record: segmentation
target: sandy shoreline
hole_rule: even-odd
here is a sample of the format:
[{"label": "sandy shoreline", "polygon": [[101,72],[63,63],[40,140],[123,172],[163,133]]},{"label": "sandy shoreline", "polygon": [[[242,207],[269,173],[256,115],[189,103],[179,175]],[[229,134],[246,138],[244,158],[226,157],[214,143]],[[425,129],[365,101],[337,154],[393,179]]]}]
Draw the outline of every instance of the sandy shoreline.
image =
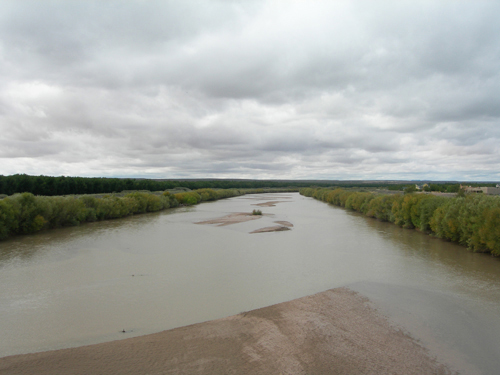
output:
[{"label": "sandy shoreline", "polygon": [[255,215],[251,213],[233,213],[217,218],[198,222],[194,223],[203,225],[208,224],[219,224],[216,226],[225,226],[234,224],[241,223],[262,218],[262,215]]},{"label": "sandy shoreline", "polygon": [[[284,201],[269,201],[267,202],[255,204],[251,204],[254,206],[265,207],[274,207],[279,203],[284,203]],[[286,201],[285,203],[287,203]]]},{"label": "sandy shoreline", "polygon": [[261,233],[277,232],[282,231],[287,231],[291,229],[287,226],[279,225],[276,226],[273,226],[261,228],[250,232],[250,234]]},{"label": "sandy shoreline", "polygon": [[[194,223],[204,225],[209,224],[215,224],[220,227],[221,226],[226,226],[245,222],[262,218],[264,216],[268,216],[265,214],[256,215],[251,213],[232,213],[221,217]],[[261,233],[277,232],[290,230],[293,224],[287,221],[275,221],[275,223],[280,224],[276,226],[271,226],[265,227],[249,232],[250,234]]]},{"label": "sandy shoreline", "polygon": [[374,310],[366,298],[346,288],[338,288],[295,300],[225,318],[174,329],[154,334],[105,343],[47,352],[19,355],[0,358],[0,374],[244,374],[447,374],[451,372],[437,363],[428,352],[413,339],[391,326],[386,319]]}]

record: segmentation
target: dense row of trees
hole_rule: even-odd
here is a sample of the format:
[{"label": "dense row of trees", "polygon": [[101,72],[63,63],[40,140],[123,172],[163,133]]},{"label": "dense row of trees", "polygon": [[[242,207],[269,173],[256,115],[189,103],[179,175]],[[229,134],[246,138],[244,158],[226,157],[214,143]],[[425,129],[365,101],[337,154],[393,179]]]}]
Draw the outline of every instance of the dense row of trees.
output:
[{"label": "dense row of trees", "polygon": [[441,238],[460,243],[477,252],[489,252],[496,256],[500,256],[500,197],[477,194],[471,194],[464,197],[447,198],[426,194],[404,194],[380,195],[364,192],[357,192],[340,189],[305,188],[300,190],[301,194],[338,206],[354,210],[383,221],[389,221],[405,228],[414,228]]},{"label": "dense row of trees", "polygon": [[118,218],[131,215],[149,212],[153,212],[180,205],[193,205],[201,202],[214,200],[246,194],[279,191],[297,191],[297,189],[248,189],[244,190],[230,189],[215,190],[211,189],[202,189],[198,190],[179,192],[174,194],[167,191],[158,193],[140,192],[132,192],[127,194],[98,196],[87,195],[77,196],[37,196],[27,192],[10,196],[0,200],[0,241],[14,235],[34,233],[46,229],[77,225],[81,223]]},{"label": "dense row of trees", "polygon": [[[250,180],[162,180],[140,179],[100,178],[70,177],[31,176],[24,174],[16,174],[18,175],[6,176],[0,175],[0,194],[9,195],[17,193],[29,192],[35,195],[52,196],[79,194],[98,194],[118,192],[130,190],[138,190],[161,191],[175,189],[179,187],[185,187],[193,190],[206,188],[217,189],[239,189],[272,188],[293,187],[291,186],[301,187],[310,186],[311,183],[290,181]],[[327,183],[323,183],[319,186],[327,186]]]},{"label": "dense row of trees", "polygon": [[[424,185],[421,190],[428,191],[442,192],[451,193],[457,193],[460,188],[460,184],[448,183],[429,183]],[[395,184],[388,187],[388,190],[401,191],[411,189],[416,189],[414,184]],[[480,186],[486,186],[484,183]]]},{"label": "dense row of trees", "polygon": [[7,198],[0,200],[0,239],[4,239],[12,235],[33,233],[45,229],[74,225],[78,225],[82,222],[89,222],[117,218],[139,213],[152,212],[175,206],[179,204],[174,195],[159,195],[135,192],[121,197],[113,196],[95,197],[90,195],[65,197],[59,196],[54,197],[42,196],[35,196],[31,193],[16,194]]},{"label": "dense row of trees", "polygon": [[197,190],[178,193],[174,195],[175,199],[181,204],[186,205],[194,205],[199,203],[203,201],[212,201],[216,200],[250,193],[251,192],[256,192],[249,190],[245,191],[241,191],[236,189],[223,189],[219,190],[207,189],[201,189]]},{"label": "dense row of trees", "polygon": [[[261,188],[308,187],[312,185],[319,187],[330,187],[334,185],[340,187],[357,187],[370,188],[379,187],[394,190],[403,190],[409,184],[397,184],[385,182],[346,181],[304,181],[270,180],[165,180],[139,179],[101,178],[69,177],[31,176],[24,174],[18,174],[9,176],[0,175],[0,194],[11,195],[16,193],[29,192],[35,195],[53,196],[60,195],[85,194],[97,194],[118,192],[130,190],[138,190],[161,191],[185,187],[193,190],[206,188],[217,189],[238,189]],[[432,191],[457,192],[460,184],[432,183],[426,189]],[[490,184],[480,184],[484,186],[495,186]]]},{"label": "dense row of trees", "polygon": [[11,195],[17,193],[28,192],[37,195],[52,196],[78,194],[95,194],[119,192],[126,190],[138,190],[161,191],[168,189],[173,189],[183,185],[176,182],[163,182],[151,180],[117,179],[119,178],[97,178],[69,177],[31,176],[23,174],[8,176],[0,176],[0,194]]}]

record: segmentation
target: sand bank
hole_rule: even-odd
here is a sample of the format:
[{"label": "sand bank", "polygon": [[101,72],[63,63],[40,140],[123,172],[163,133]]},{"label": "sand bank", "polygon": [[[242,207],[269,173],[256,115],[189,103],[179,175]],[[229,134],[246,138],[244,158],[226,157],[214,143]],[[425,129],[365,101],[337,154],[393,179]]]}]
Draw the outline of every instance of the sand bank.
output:
[{"label": "sand bank", "polygon": [[345,288],[339,288],[314,295],[221,319],[179,328],[150,335],[83,347],[0,358],[0,374],[111,374],[346,374],[449,374],[448,370],[433,359],[426,350],[410,337],[392,327],[387,320],[373,309],[366,298]]},{"label": "sand bank", "polygon": [[251,213],[233,213],[228,215],[218,218],[208,220],[194,223],[197,224],[218,224],[218,226],[224,226],[233,224],[240,223],[252,220],[260,219],[263,215],[255,215]]},{"label": "sand bank", "polygon": [[290,230],[290,228],[286,226],[279,225],[277,226],[273,226],[261,228],[250,232],[250,234],[258,233],[277,232],[282,231],[286,231]]},{"label": "sand bank", "polygon": [[275,223],[288,227],[293,227],[293,224],[287,221],[275,221]]},{"label": "sand bank", "polygon": [[292,199],[292,197],[290,196],[281,196],[274,194],[270,196],[262,195],[258,194],[260,195],[251,196],[247,196],[241,197],[241,199],[260,200],[260,201],[264,200],[287,199]]},{"label": "sand bank", "polygon": [[281,231],[285,231],[290,230],[291,227],[293,227],[293,224],[287,221],[276,221],[273,223],[281,224],[276,226],[271,226],[258,229],[251,232],[250,233],[250,234],[257,233],[276,232]]},{"label": "sand bank", "polygon": [[269,202],[265,202],[256,204],[252,204],[253,206],[266,207],[273,207],[277,205],[275,204],[281,203],[285,203],[287,202],[279,201],[267,201]]}]

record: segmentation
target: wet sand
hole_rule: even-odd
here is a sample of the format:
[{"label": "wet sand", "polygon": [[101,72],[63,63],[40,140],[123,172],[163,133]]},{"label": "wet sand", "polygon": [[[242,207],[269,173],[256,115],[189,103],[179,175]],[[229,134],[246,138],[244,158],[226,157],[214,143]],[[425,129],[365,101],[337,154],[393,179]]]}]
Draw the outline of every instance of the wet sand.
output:
[{"label": "wet sand", "polygon": [[[225,226],[245,222],[262,218],[264,216],[269,216],[265,214],[256,215],[251,213],[233,213],[225,216],[213,219],[197,222],[194,224],[200,224],[204,225],[209,224],[217,224],[217,226]],[[278,225],[265,227],[249,232],[251,234],[260,233],[277,232],[290,230],[293,224],[287,221],[275,221]],[[263,204],[258,204],[259,206],[263,205],[269,207],[274,205],[274,203],[281,203],[277,201],[267,202]]]},{"label": "wet sand", "polygon": [[228,374],[450,374],[449,370],[435,361],[430,353],[412,338],[390,325],[386,319],[372,308],[368,299],[346,288],[338,288],[295,300],[225,318],[144,336],[76,348],[0,358],[0,374]]},{"label": "wet sand", "polygon": [[291,229],[287,226],[277,225],[279,226],[273,226],[261,228],[250,232],[250,234],[261,233],[273,232],[286,231],[290,230]]},{"label": "wet sand", "polygon": [[222,217],[208,220],[194,223],[197,224],[218,224],[218,226],[223,226],[235,224],[244,222],[252,220],[260,219],[263,215],[255,215],[251,213],[234,213]]},{"label": "wet sand", "polygon": [[285,199],[293,199],[289,196],[281,196],[274,194],[270,195],[272,196],[260,195],[260,194],[256,196],[247,196],[241,197],[241,199],[258,200],[262,201],[265,200]]},{"label": "wet sand", "polygon": [[287,221],[275,221],[275,223],[288,227],[293,227],[293,224]]},{"label": "wet sand", "polygon": [[258,229],[251,232],[250,233],[250,234],[259,233],[275,232],[284,231],[289,231],[292,226],[293,228],[293,224],[287,221],[274,221],[274,223],[280,224],[276,226],[271,226]]},{"label": "wet sand", "polygon": [[282,203],[286,203],[288,202],[278,201],[269,201],[267,202],[255,204],[251,204],[254,206],[265,207],[273,207],[277,205],[275,204]]}]

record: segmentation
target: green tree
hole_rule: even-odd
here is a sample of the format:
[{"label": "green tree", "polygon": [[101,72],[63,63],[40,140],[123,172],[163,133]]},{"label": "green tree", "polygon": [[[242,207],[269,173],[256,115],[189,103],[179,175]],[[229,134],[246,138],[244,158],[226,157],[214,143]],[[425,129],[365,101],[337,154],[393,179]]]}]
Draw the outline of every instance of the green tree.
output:
[{"label": "green tree", "polygon": [[405,187],[404,192],[406,194],[410,194],[416,192],[416,190],[417,190],[415,185],[413,184],[411,185],[409,185]]}]

